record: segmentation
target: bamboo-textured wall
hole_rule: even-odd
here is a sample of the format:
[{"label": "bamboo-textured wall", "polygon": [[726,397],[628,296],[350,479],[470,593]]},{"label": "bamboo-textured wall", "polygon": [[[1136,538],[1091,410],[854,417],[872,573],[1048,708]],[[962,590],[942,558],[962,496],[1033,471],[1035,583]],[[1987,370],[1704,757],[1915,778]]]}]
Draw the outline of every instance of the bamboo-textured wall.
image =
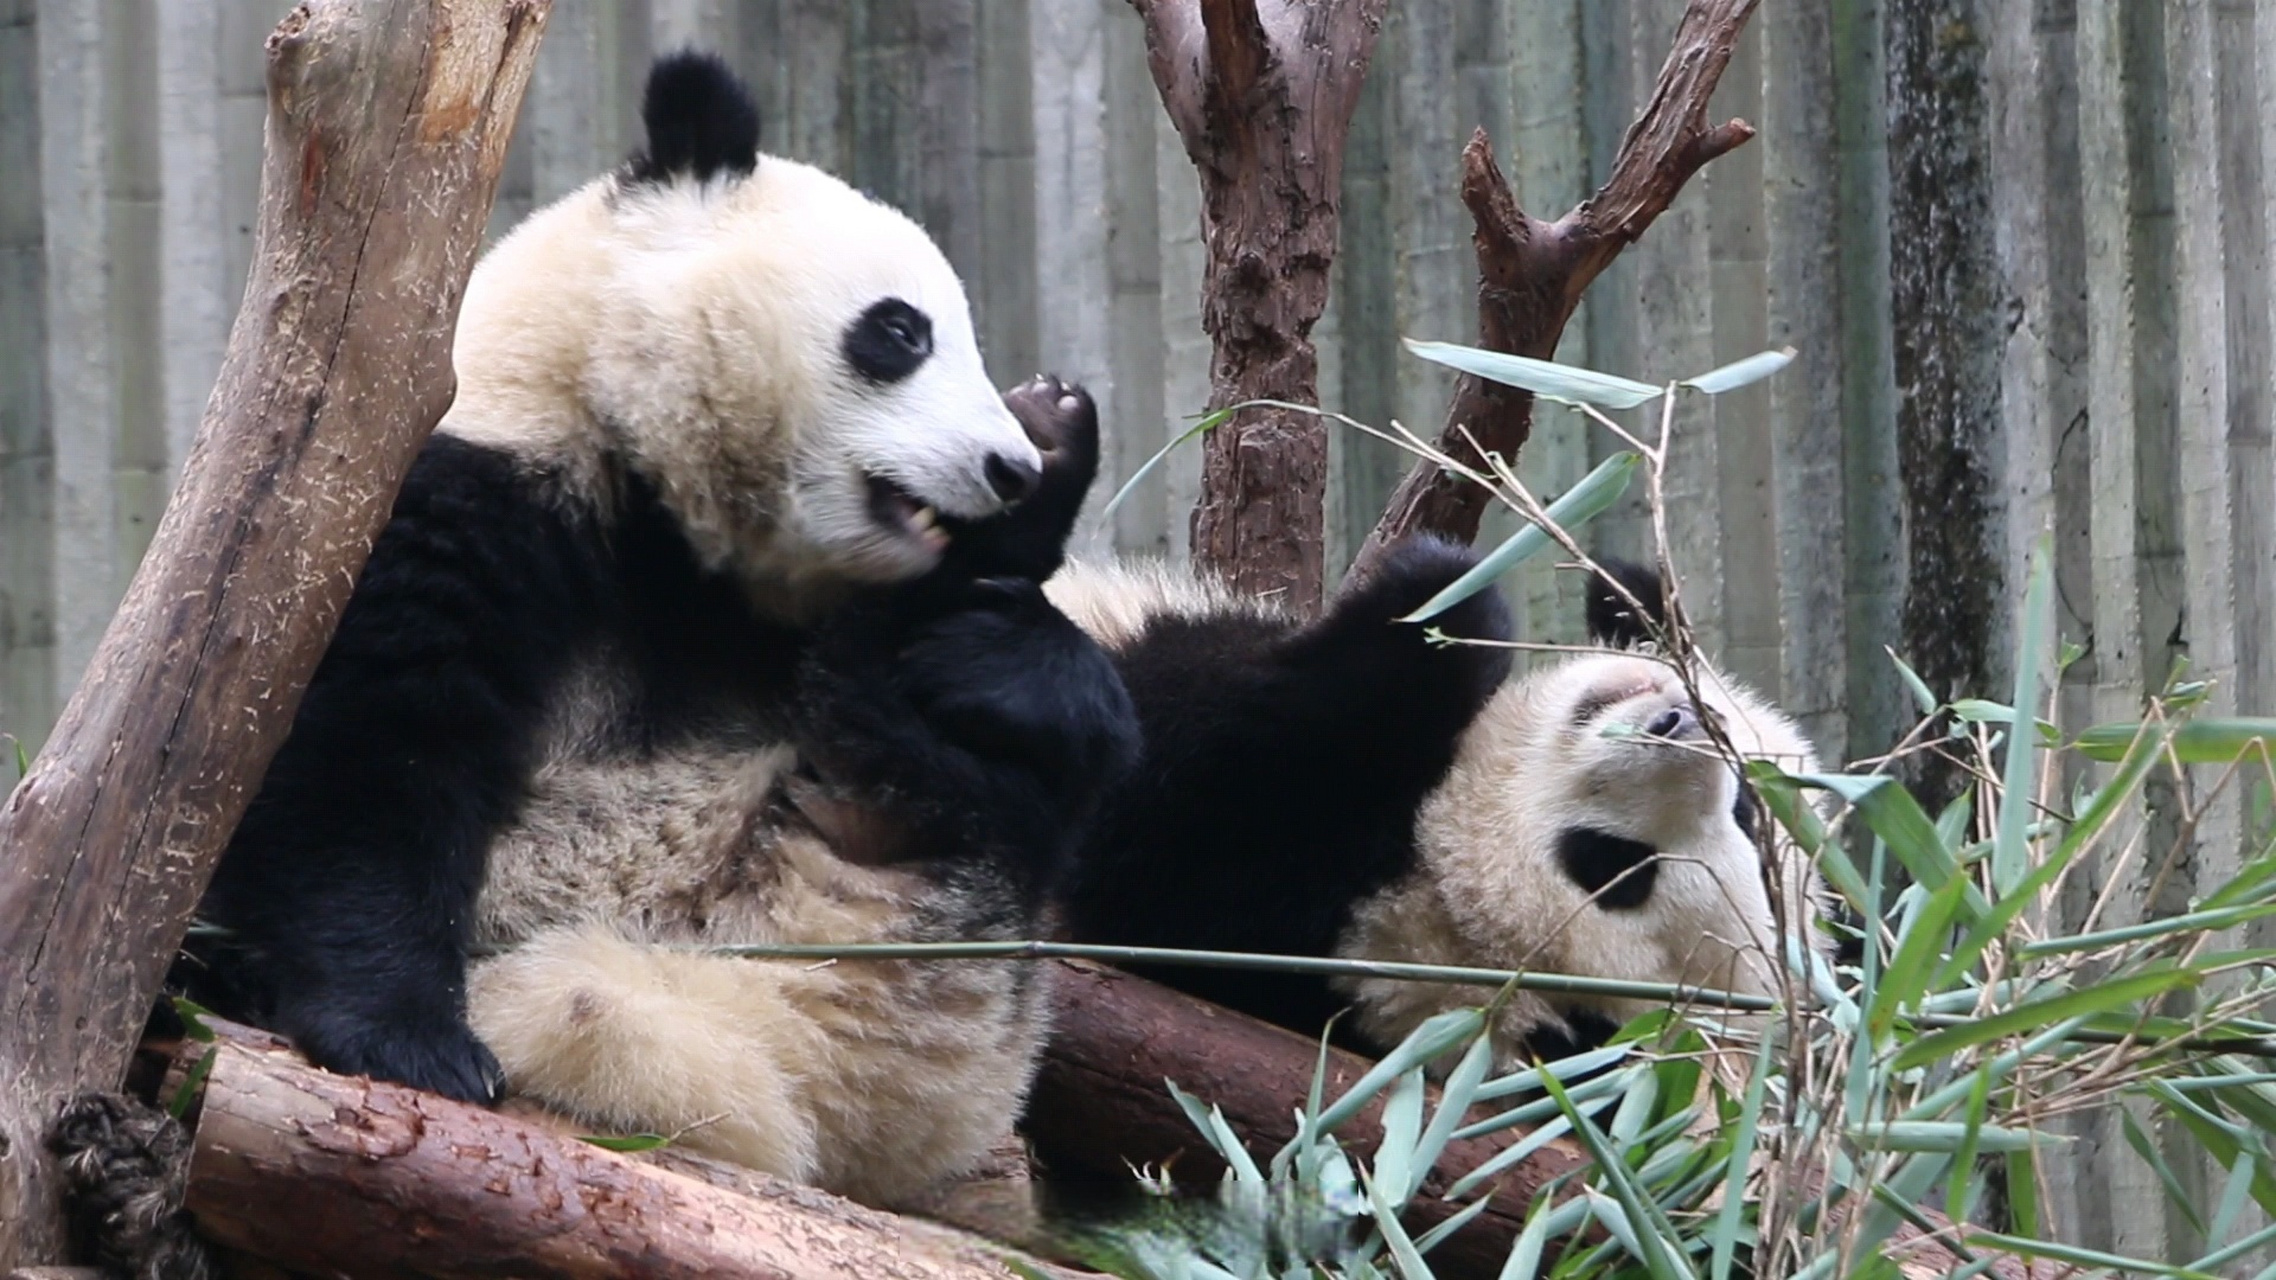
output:
[{"label": "bamboo-textured wall", "polygon": [[[2276,476],[2270,456],[2270,170],[2276,159],[2276,5],[2237,0],[1765,0],[1716,104],[1761,126],[1760,140],[1711,167],[1592,294],[1560,355],[1618,373],[1669,378],[1785,342],[1802,355],[1779,379],[1680,415],[1668,517],[1690,609],[1712,649],[1795,711],[1832,757],[1864,756],[1891,743],[1905,706],[1882,646],[1903,650],[1944,692],[2001,693],[2026,549],[2043,528],[2054,531],[2063,637],[2086,648],[2061,690],[2070,723],[2122,716],[2185,654],[2225,709],[2276,711]],[[649,52],[693,42],[727,51],[760,86],[768,146],[830,167],[924,220],[965,274],[1000,381],[1045,367],[1089,382],[1106,408],[1113,471],[1126,475],[1203,406],[1195,179],[1154,98],[1135,14],[1111,0],[558,0],[493,225],[501,226],[613,163],[631,143],[639,78]],[[36,741],[76,679],[150,531],[204,404],[248,261],[262,112],[261,43],[281,0],[0,0],[0,728]],[[1529,210],[1559,213],[1602,175],[1667,46],[1681,0],[1394,0],[1351,141],[1337,292],[1320,330],[1324,402],[1364,420],[1436,429],[1450,379],[1399,350],[1399,336],[1465,339],[1473,330],[1468,222],[1453,192],[1458,148],[1474,124],[1489,129]],[[2187,1229],[2111,1130],[2088,1130],[2057,1204],[2069,1235],[2091,1244],[2187,1257]],[[1340,565],[1405,461],[1375,442],[1339,434],[1330,497],[1329,556]],[[1182,554],[1199,456],[1188,451],[1146,484],[1106,533],[1119,548]],[[1612,442],[1549,411],[1522,463],[1545,495],[1575,480]],[[1578,631],[1573,582],[1530,568],[1514,584],[1531,635],[1566,640]],[[2235,865],[2243,833],[2233,807],[2205,817],[2191,868],[2202,882]],[[1603,549],[1639,553],[1647,528],[1633,503],[1596,526]]]}]

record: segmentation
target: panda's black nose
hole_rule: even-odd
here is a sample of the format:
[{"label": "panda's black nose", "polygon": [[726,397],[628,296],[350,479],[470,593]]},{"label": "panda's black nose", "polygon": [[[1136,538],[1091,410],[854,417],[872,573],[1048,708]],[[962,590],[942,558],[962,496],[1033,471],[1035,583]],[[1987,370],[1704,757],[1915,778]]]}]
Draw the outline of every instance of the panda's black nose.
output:
[{"label": "panda's black nose", "polygon": [[1645,728],[1645,733],[1649,736],[1675,740],[1681,740],[1699,736],[1702,730],[1696,713],[1690,705],[1684,704],[1669,708],[1653,718]]},{"label": "panda's black nose", "polygon": [[1017,503],[1032,494],[1039,485],[1041,474],[1037,466],[1024,460],[1011,459],[999,454],[992,454],[986,459],[985,474],[992,490],[1008,504]]}]

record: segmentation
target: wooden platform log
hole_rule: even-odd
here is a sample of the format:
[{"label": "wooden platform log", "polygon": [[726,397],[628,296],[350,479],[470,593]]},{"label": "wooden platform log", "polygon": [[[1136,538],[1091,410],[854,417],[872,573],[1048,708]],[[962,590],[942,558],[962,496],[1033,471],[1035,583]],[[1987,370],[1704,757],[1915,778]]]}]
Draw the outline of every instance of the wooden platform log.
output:
[{"label": "wooden platform log", "polygon": [[550,0],[303,0],[269,37],[263,194],[251,278],[218,382],[175,493],[119,609],[41,755],[0,814],[0,1270],[59,1261],[64,1247],[57,1174],[39,1136],[68,1095],[117,1087],[158,985],[219,855],[284,735],[412,457],[451,399],[450,349],[459,300],[476,253]]},{"label": "wooden platform log", "polygon": [[[740,1276],[793,1280],[1007,1280],[1020,1275],[1005,1252],[944,1227],[887,1214],[742,1169],[672,1167],[614,1153],[542,1124],[393,1085],[323,1073],[286,1052],[232,1039],[217,1045],[198,1109],[186,1200],[202,1234],[216,1244],[311,1274],[572,1277]],[[1069,1275],[1027,1260],[1025,1274]]]}]

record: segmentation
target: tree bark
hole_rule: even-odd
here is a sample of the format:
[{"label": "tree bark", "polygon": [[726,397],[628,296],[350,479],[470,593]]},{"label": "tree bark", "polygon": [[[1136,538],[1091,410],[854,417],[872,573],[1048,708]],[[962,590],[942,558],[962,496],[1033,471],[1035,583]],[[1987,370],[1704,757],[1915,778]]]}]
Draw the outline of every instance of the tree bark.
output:
[{"label": "tree bark", "polygon": [[449,353],[458,303],[477,248],[550,0],[305,0],[270,35],[263,195],[254,266],[223,368],[180,482],[124,600],[40,758],[0,814],[0,1126],[0,1270],[56,1259],[63,1247],[54,1174],[39,1137],[61,1099],[81,1089],[114,1087],[214,863],[283,737],[411,458],[452,398]]},{"label": "tree bark", "polygon": [[[1295,1112],[1307,1095],[1320,1049],[1309,1039],[1113,969],[1071,961],[1060,962],[1054,1030],[1022,1125],[1051,1176],[1074,1172],[1097,1178],[1129,1180],[1131,1167],[1163,1166],[1194,1185],[1212,1184],[1224,1167],[1162,1084],[1166,1078],[1222,1112],[1261,1162],[1295,1135]],[[1494,1183],[1489,1208],[1431,1253],[1442,1278],[1498,1274],[1535,1195],[1545,1183],[1584,1164],[1587,1157],[1570,1141],[1557,1140],[1509,1170]],[[1439,1198],[1454,1181],[1524,1135],[1514,1132],[1450,1143],[1405,1216],[1414,1229],[1425,1230],[1462,1207]],[[1371,1156],[1381,1128],[1379,1098],[1340,1132],[1347,1148]],[[1325,1096],[1331,1100],[1373,1065],[1354,1053],[1330,1050]]]},{"label": "tree bark", "polygon": [[[1595,194],[1552,224],[1526,215],[1494,161],[1490,141],[1481,127],[1463,150],[1462,196],[1475,222],[1473,244],[1479,267],[1479,344],[1488,349],[1542,359],[1553,358],[1562,332],[1590,283],[1666,209],[1700,167],[1754,137],[1754,128],[1739,119],[1711,127],[1706,116],[1709,99],[1758,0],[1689,0],[1647,106],[1626,133],[1610,177]],[[1404,477],[1356,558],[1347,581],[1357,582],[1371,572],[1389,545],[1410,533],[1429,532],[1466,542],[1474,538],[1489,495],[1483,487],[1422,460]],[[1462,374],[1438,444],[1442,451],[1471,466],[1482,464],[1482,449],[1513,462],[1531,432],[1532,394]]]},{"label": "tree bark", "polygon": [[[1325,305],[1337,239],[1346,133],[1380,28],[1385,0],[1132,0],[1145,19],[1151,73],[1200,179],[1205,263],[1201,320],[1212,341],[1211,410],[1259,398],[1317,404],[1317,354],[1309,336]],[[1316,612],[1321,599],[1327,443],[1324,424],[1312,415],[1252,408],[1219,426],[1206,438],[1202,497],[1192,517],[1193,558],[1247,595],[1279,597],[1302,612]]]},{"label": "tree bark", "polygon": [[681,1161],[676,1169],[610,1152],[542,1125],[394,1085],[322,1073],[284,1052],[224,1039],[203,1088],[186,1198],[202,1235],[215,1244],[311,1274],[576,1277],[730,1275],[805,1280],[1006,1280],[1018,1274],[1000,1251],[947,1228],[900,1218],[744,1170]]}]

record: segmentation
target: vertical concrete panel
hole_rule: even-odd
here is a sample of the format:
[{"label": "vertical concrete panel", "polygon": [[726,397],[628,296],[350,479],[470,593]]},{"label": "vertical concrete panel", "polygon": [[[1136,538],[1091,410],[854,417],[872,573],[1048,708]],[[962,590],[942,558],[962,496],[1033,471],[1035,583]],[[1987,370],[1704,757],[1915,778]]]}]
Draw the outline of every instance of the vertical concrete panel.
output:
[{"label": "vertical concrete panel", "polygon": [[[1693,421],[1714,439],[1713,505],[1720,556],[1722,643],[1719,655],[1730,671],[1775,699],[1781,695],[1780,591],[1776,537],[1779,517],[1770,385],[1760,383],[1715,397]],[[1764,138],[1717,161],[1703,173],[1709,225],[1707,293],[1711,330],[1709,364],[1663,369],[1655,376],[1680,376],[1754,354],[1768,346],[1769,255],[1765,179],[1771,140]],[[1763,120],[1764,94],[1763,35],[1766,24],[1751,23],[1738,44],[1708,112],[1709,118]]]},{"label": "vertical concrete panel", "polygon": [[54,454],[46,416],[46,268],[44,240],[40,34],[33,0],[0,0],[0,172],[15,176],[0,186],[0,731],[14,735],[35,751],[58,708],[55,672]]},{"label": "vertical concrete panel", "polygon": [[[1009,385],[1048,364],[1039,323],[1038,228],[1046,197],[1053,198],[1052,216],[1063,217],[1078,203],[1064,183],[1048,194],[1039,183],[1039,95],[1082,95],[1095,104],[1098,99],[1095,41],[1087,69],[1078,46],[1050,46],[1038,57],[1031,31],[1031,0],[978,0],[975,37],[976,167],[973,218],[977,243],[977,277],[968,278],[989,370],[1000,385]],[[1095,165],[1084,172],[1086,194],[1100,190]],[[1090,291],[1087,313],[1095,317],[1098,293]],[[1075,7],[1071,0],[1060,0],[1059,8]]]},{"label": "vertical concrete panel", "polygon": [[230,275],[229,235],[224,212],[224,149],[220,42],[223,24],[217,6],[164,4],[158,8],[160,134],[162,270],[157,284],[164,378],[164,427],[169,483],[176,474],[204,411],[242,291],[242,282]]},{"label": "vertical concrete panel", "polygon": [[[1712,172],[1705,181],[1695,179],[1622,259],[1635,271],[1629,282],[1635,301],[1635,361],[1610,371],[1659,382],[1707,370],[1715,364],[1712,213]],[[1701,397],[1679,396],[1670,429],[1664,489],[1666,530],[1671,561],[1698,639],[1710,654],[1728,653],[1726,615],[1720,588],[1725,564],[1721,522],[1721,473],[1713,407]],[[1627,87],[1623,125],[1640,109],[1670,48],[1682,0],[1631,0],[1627,38]],[[1656,402],[1643,410],[1640,423],[1647,441],[1660,435],[1662,405]],[[1650,529],[1638,528],[1636,550],[1647,557],[1652,551]]]},{"label": "vertical concrete panel", "polygon": [[968,285],[979,277],[981,263],[977,147],[976,0],[862,0],[851,6],[848,37],[852,134],[851,181],[917,218],[936,239]]},{"label": "vertical concrete panel", "polygon": [[[1521,206],[1538,218],[1560,217],[1593,190],[1589,166],[1582,13],[1592,0],[1559,0],[1555,3],[1495,6],[1495,23],[1484,38],[1497,39],[1506,59],[1509,93],[1498,123],[1488,123]],[[1577,574],[1554,569],[1560,557],[1542,556],[1521,567],[1503,585],[1517,612],[1518,634],[1527,639],[1553,643],[1573,642],[1583,637],[1584,580]],[[1550,501],[1580,480],[1591,467],[1591,437],[1603,433],[1586,418],[1561,406],[1537,405],[1531,438],[1520,455],[1519,476],[1536,495]],[[1593,290],[1562,336],[1557,359],[1586,367],[1594,363],[1589,333],[1596,294]],[[1481,530],[1480,545],[1491,545],[1515,532],[1520,521],[1498,509],[1490,512]]]},{"label": "vertical concrete panel", "polygon": [[[1847,300],[1841,281],[1841,251],[1845,233],[1839,183],[1827,178],[1841,172],[1837,116],[1826,107],[1837,97],[1833,13],[1828,6],[1799,6],[1778,22],[1761,25],[1763,85],[1759,122],[1764,204],[1766,346],[1794,346],[1797,361],[1764,385],[1764,422],[1770,434],[1773,526],[1763,569],[1770,596],[1745,603],[1776,624],[1782,705],[1801,724],[1826,760],[1846,760],[1847,620],[1844,608],[1843,390],[1846,359],[1841,334]],[[1733,635],[1750,634],[1759,625],[1733,600]]]},{"label": "vertical concrete panel", "polygon": [[117,598],[113,452],[118,437],[117,355],[110,324],[108,159],[105,82],[104,5],[48,0],[38,8],[38,73],[44,225],[47,412],[53,456],[53,573],[56,641],[53,696],[58,706],[83,671]]},{"label": "vertical concrete panel", "polygon": [[1838,278],[1844,303],[1837,332],[1841,350],[1843,561],[1845,610],[1848,755],[1855,758],[1893,748],[1914,713],[1883,647],[1898,642],[1901,615],[1903,546],[1896,491],[1896,393],[1891,332],[1891,245],[1886,64],[1881,0],[1834,0],[1830,6],[1835,74],[1833,109],[1839,165],[1836,185],[1842,231]]},{"label": "vertical concrete panel", "polygon": [[[1146,62],[1143,27],[1137,13],[1121,0],[1091,0],[1097,7],[1101,45],[1105,186],[1104,190],[1110,374],[1108,395],[1101,400],[1107,466],[1117,491],[1166,443],[1173,425],[1166,400],[1167,333],[1163,287],[1165,224],[1160,214],[1159,141],[1162,114]],[[1158,469],[1117,508],[1110,536],[1120,551],[1167,555],[1170,543],[1169,488],[1165,471]],[[1056,307],[1061,293],[1055,284],[1048,291]],[[1186,163],[1175,151],[1166,159],[1173,164]]]},{"label": "vertical concrete panel", "polygon": [[645,70],[644,50],[624,48],[621,5],[613,0],[587,0],[575,5],[558,5],[552,10],[517,126],[516,144],[528,147],[528,199],[534,207],[548,204],[609,170],[637,147],[637,100]]},{"label": "vertical concrete panel", "polygon": [[[1108,96],[1108,20],[1099,0],[1033,0],[1027,5],[1025,58],[1019,70],[1031,102],[1032,184],[1024,190],[1013,184],[1001,184],[994,199],[1023,200],[1032,220],[1032,244],[1027,255],[1034,350],[1005,355],[1009,382],[1039,370],[1084,382],[1100,409],[1103,441],[1101,470],[1076,535],[1075,550],[1089,556],[1112,552],[1112,533],[1098,517],[1126,473],[1119,457],[1135,420],[1153,426],[1159,412],[1134,420],[1121,417],[1122,378],[1133,374],[1117,366],[1112,242],[1120,221],[1114,200]],[[990,256],[1017,251],[1017,241],[1000,233],[992,216],[984,252]]]}]

